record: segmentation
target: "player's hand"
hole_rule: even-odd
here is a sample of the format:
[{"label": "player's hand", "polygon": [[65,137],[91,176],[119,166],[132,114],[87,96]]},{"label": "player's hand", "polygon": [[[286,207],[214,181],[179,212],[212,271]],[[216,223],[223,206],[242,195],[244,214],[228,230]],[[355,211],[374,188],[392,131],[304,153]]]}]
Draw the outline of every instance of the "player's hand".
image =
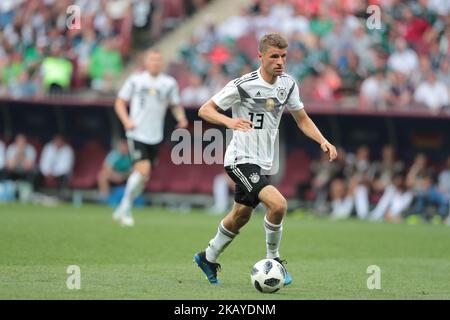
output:
[{"label": "player's hand", "polygon": [[186,118],[183,118],[179,120],[177,125],[177,129],[178,128],[184,129],[188,127],[188,122]]},{"label": "player's hand", "polygon": [[130,130],[134,129],[136,125],[130,120],[129,120],[125,122],[124,125],[125,130]]},{"label": "player's hand", "polygon": [[233,119],[230,119],[228,126],[227,125],[228,128],[243,131],[247,131],[251,130],[252,126],[252,122],[248,120],[244,119],[237,118]]},{"label": "player's hand", "polygon": [[329,161],[332,161],[336,159],[337,155],[337,151],[334,145],[333,145],[327,141],[323,142],[320,145],[323,152],[328,153],[329,157]]}]

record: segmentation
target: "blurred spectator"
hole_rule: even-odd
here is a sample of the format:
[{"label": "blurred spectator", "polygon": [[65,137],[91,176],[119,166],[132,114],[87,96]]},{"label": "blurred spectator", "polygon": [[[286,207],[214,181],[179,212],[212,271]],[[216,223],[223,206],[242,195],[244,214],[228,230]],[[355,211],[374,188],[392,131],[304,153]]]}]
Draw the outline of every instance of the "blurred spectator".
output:
[{"label": "blurred spectator", "polygon": [[334,219],[342,219],[350,217],[355,210],[358,219],[363,219],[367,218],[369,211],[369,197],[368,199],[370,181],[369,176],[370,163],[369,161],[370,149],[363,145],[357,148],[356,154],[351,154],[345,155],[338,161],[339,165],[339,171],[336,176],[332,181],[330,185],[331,217]]},{"label": "blurred spectator", "polygon": [[109,152],[97,177],[97,179],[100,195],[103,200],[107,199],[110,193],[110,184],[118,185],[125,183],[127,179],[131,169],[132,165],[131,159],[129,155],[127,141],[121,138],[117,143],[114,149]]},{"label": "blurred spectator", "polygon": [[433,113],[438,113],[442,109],[450,104],[450,101],[448,89],[443,82],[437,81],[436,76],[432,71],[427,74],[427,80],[419,85],[416,90],[414,94],[414,100],[419,104],[423,105]]},{"label": "blurred spectator", "polygon": [[182,89],[181,94],[181,102],[183,105],[192,106],[197,108],[204,104],[208,100],[210,96],[210,92],[208,88],[202,84],[202,80],[197,74],[192,74],[189,79],[189,85]]},{"label": "blurred spectator", "polygon": [[9,91],[12,97],[17,98],[25,98],[35,96],[38,92],[38,88],[36,82],[32,80],[28,71],[24,69],[18,76],[17,80],[11,81]]},{"label": "blurred spectator", "polygon": [[43,85],[46,91],[52,94],[58,94],[63,92],[68,89],[71,83],[72,74],[73,70],[73,66],[71,62],[65,57],[61,46],[57,44],[52,44],[50,55],[45,58],[42,62],[41,70],[42,76]]},{"label": "blurred spectator", "polygon": [[226,75],[222,73],[222,69],[220,65],[218,64],[213,64],[209,70],[208,71],[207,78],[204,84],[209,91],[211,93],[215,93],[220,91],[220,89],[224,87],[230,80]]},{"label": "blurred spectator", "polygon": [[46,144],[43,149],[39,164],[40,171],[39,180],[36,187],[40,187],[43,179],[55,179],[57,183],[57,189],[60,194],[64,191],[67,186],[69,178],[72,172],[75,158],[73,149],[65,140],[64,136],[60,134],[56,134],[51,141]]},{"label": "blurred spectator", "polygon": [[237,39],[245,35],[250,31],[251,21],[251,17],[248,12],[247,8],[242,7],[238,15],[231,16],[226,19],[224,23],[220,24],[222,25],[217,28],[218,35],[221,39],[225,39],[230,38]]},{"label": "blurred spectator", "polygon": [[435,178],[433,170],[428,165],[427,158],[424,154],[420,153],[416,157],[408,173],[406,182],[408,187],[413,188],[414,196],[413,214],[422,216],[426,220],[430,218],[430,214],[426,209],[431,206],[436,207],[440,218],[446,217],[448,213],[448,204],[444,194],[439,191],[435,184],[434,178]]},{"label": "blurred spectator", "polygon": [[392,180],[395,173],[401,172],[405,169],[402,161],[396,159],[395,148],[391,145],[386,145],[382,147],[381,160],[373,163],[371,167],[371,176],[373,177],[371,186],[374,193],[379,194],[383,193],[388,186],[392,184]]},{"label": "blurred spectator", "polygon": [[360,103],[362,108],[369,108],[386,109],[386,100],[388,93],[387,83],[384,76],[384,72],[381,70],[377,70],[374,75],[367,78],[362,82],[360,92]]},{"label": "blurred spectator", "polygon": [[352,195],[347,186],[344,179],[339,178],[332,181],[330,187],[331,209],[331,219],[344,219],[349,218],[352,212],[354,203]]},{"label": "blurred spectator", "polygon": [[21,54],[15,53],[10,56],[6,56],[3,65],[1,72],[2,76],[1,79],[3,83],[7,86],[11,86],[18,78],[21,73],[25,70],[25,66]]},{"label": "blurred spectator", "polygon": [[36,174],[35,170],[36,152],[35,148],[27,142],[27,137],[23,134],[18,134],[15,139],[14,143],[9,145],[6,151],[6,179],[13,180],[24,180],[32,184],[34,183],[35,174]]},{"label": "blurred spectator", "polygon": [[327,101],[334,100],[336,91],[341,88],[342,82],[341,78],[331,65],[324,66],[324,70],[321,74],[317,80],[317,83],[315,91],[315,97],[321,100]]},{"label": "blurred spectator", "polygon": [[[443,194],[446,200],[448,206],[450,203],[450,155],[446,158],[446,163],[444,169],[439,173],[438,178],[438,188],[439,192]],[[450,225],[450,209],[447,215],[447,225]]]},{"label": "blurred spectator", "polygon": [[388,66],[391,70],[400,72],[408,76],[418,68],[418,57],[414,50],[407,48],[407,43],[403,38],[398,38],[395,42],[395,48],[396,48],[395,52],[390,55],[387,62]]},{"label": "blurred spectator", "polygon": [[373,172],[371,172],[370,153],[369,147],[365,145],[360,145],[357,149],[355,154],[349,154],[347,157],[347,169],[349,180],[348,194],[353,197],[356,211],[358,218],[363,219],[367,218],[369,211],[369,192],[370,182],[373,177]]},{"label": "blurred spectator", "polygon": [[4,173],[6,159],[5,158],[5,146],[3,142],[3,141],[0,140],[0,182],[4,179],[5,173],[5,171]]},{"label": "blurred spectator", "polygon": [[432,72],[430,58],[426,55],[421,55],[419,59],[419,68],[418,72],[413,73],[410,78],[409,77],[411,83],[414,87],[415,88],[422,82],[426,80],[426,77],[429,72]]},{"label": "blurred spectator", "polygon": [[358,56],[352,51],[353,50],[349,47],[344,50],[339,58],[338,63],[338,68],[337,70],[342,80],[342,84],[340,90],[341,94],[351,95],[355,95],[357,93],[357,89],[363,77],[360,74],[359,66],[360,64]]},{"label": "blurred spectator", "polygon": [[405,109],[410,108],[411,103],[414,90],[413,86],[410,82],[407,76],[401,72],[391,72],[389,76],[390,76],[390,89],[386,96],[387,103],[389,108],[396,109]]},{"label": "blurred spectator", "polygon": [[81,38],[74,40],[73,48],[74,54],[77,58],[76,59],[77,66],[76,71],[76,78],[84,82],[88,79],[89,75],[89,68],[91,59],[94,49],[97,44],[96,34],[92,29],[86,28],[82,29]]},{"label": "blurred spectator", "polygon": [[91,58],[90,65],[89,74],[92,80],[91,86],[95,90],[103,92],[110,92],[113,90],[112,81],[120,75],[122,70],[122,58],[120,52],[117,48],[118,43],[115,38],[109,38],[102,40],[99,46],[95,47]]},{"label": "blurred spectator", "polygon": [[310,169],[313,174],[312,182],[311,185],[312,189],[315,194],[314,209],[319,213],[325,213],[328,209],[326,202],[329,197],[330,184],[338,175],[342,173],[343,166],[341,166],[342,162],[341,159],[344,158],[345,160],[345,152],[341,147],[338,151],[338,157],[339,157],[336,161],[330,162],[328,157],[326,153],[321,153],[321,158],[317,161],[313,161]]},{"label": "blurred spectator", "polygon": [[163,32],[165,25],[164,21],[163,10],[160,0],[132,0],[133,24],[135,28],[140,29],[145,29],[150,30],[151,37],[152,41],[158,40],[161,36]]},{"label": "blurred spectator", "polygon": [[413,194],[407,187],[405,181],[405,176],[403,171],[395,172],[392,178],[392,183],[387,186],[382,196],[374,209],[370,214],[370,220],[374,221],[378,221],[384,218],[387,221],[399,222],[402,220],[402,216],[411,205],[413,198]]},{"label": "blurred spectator", "polygon": [[443,59],[441,62],[439,70],[437,72],[437,78],[438,82],[440,82],[444,84],[449,92],[450,94],[450,55],[447,59]]}]

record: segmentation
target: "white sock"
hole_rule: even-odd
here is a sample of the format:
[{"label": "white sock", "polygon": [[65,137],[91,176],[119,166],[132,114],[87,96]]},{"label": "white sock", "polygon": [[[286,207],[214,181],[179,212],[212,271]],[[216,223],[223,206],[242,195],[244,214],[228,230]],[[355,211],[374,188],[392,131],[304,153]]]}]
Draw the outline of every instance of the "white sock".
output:
[{"label": "white sock", "polygon": [[134,200],[142,191],[144,187],[145,180],[143,176],[137,171],[133,171],[129,177],[126,186],[124,194],[120,204],[120,209],[124,211],[124,212],[128,212],[132,205]]},{"label": "white sock", "polygon": [[235,237],[237,235],[228,230],[223,226],[223,220],[219,226],[216,236],[210,241],[208,246],[206,250],[206,259],[210,262],[215,263],[220,255],[224,250],[231,242]]},{"label": "white sock", "polygon": [[272,223],[268,221],[266,215],[264,218],[264,225],[266,236],[266,244],[267,254],[266,258],[271,259],[278,258],[279,256],[279,249],[281,240],[282,232],[282,222],[278,225]]}]

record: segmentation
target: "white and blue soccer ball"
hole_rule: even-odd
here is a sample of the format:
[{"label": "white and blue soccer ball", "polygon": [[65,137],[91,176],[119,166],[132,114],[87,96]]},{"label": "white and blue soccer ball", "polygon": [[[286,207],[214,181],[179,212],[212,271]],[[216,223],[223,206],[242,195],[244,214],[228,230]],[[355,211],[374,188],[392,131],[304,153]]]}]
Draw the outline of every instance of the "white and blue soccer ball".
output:
[{"label": "white and blue soccer ball", "polygon": [[280,263],[275,260],[271,259],[264,259],[259,261],[253,266],[251,274],[251,279],[252,283],[257,290],[263,293],[272,293],[276,292],[281,289],[284,285],[285,279],[285,272],[284,268]]}]

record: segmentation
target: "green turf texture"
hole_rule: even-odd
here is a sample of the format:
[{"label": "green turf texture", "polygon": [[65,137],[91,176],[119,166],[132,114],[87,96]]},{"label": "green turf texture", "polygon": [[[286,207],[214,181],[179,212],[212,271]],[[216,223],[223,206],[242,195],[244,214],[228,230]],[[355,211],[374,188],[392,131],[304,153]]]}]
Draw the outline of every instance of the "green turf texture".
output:
[{"label": "green turf texture", "polygon": [[[223,285],[211,286],[192,260],[194,253],[204,249],[215,233],[222,217],[209,215],[204,211],[193,211],[187,214],[160,208],[145,207],[134,211],[136,226],[132,228],[121,227],[112,221],[110,208],[104,206],[84,205],[79,209],[66,205],[49,208],[36,205],[0,204],[0,299],[149,299],[153,300],[242,299],[295,299],[450,299],[450,227],[439,225],[419,225],[372,223],[357,220],[335,221],[292,214],[285,218],[281,252],[282,258],[288,260],[287,267],[294,279],[293,284],[274,294],[263,294],[256,291],[249,281],[252,264],[265,257],[265,244],[262,213],[256,213],[221,257],[222,271],[218,274]],[[81,290],[69,290],[65,283],[70,275],[66,272],[69,265],[79,265],[81,272]],[[369,265],[378,265],[381,270],[381,289],[368,290],[367,285]]]}]

